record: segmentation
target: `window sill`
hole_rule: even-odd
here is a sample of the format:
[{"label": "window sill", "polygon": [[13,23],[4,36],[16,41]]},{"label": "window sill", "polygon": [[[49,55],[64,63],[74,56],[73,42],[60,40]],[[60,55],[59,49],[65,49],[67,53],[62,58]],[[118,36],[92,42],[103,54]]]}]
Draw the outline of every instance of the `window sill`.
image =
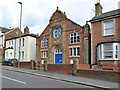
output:
[{"label": "window sill", "polygon": [[112,34],[108,35],[103,35],[103,37],[112,36],[116,35],[115,34]]},{"label": "window sill", "polygon": [[44,59],[48,57],[46,57],[41,57],[41,59]]},{"label": "window sill", "polygon": [[41,49],[48,48],[46,47],[41,47]]},{"label": "window sill", "polygon": [[118,59],[96,59],[99,61],[111,61],[114,60],[112,61],[116,60],[120,60]]},{"label": "window sill", "polygon": [[70,43],[70,45],[79,44],[80,44],[80,42],[78,43]]},{"label": "window sill", "polygon": [[74,58],[79,57],[81,56],[69,56],[69,58]]}]

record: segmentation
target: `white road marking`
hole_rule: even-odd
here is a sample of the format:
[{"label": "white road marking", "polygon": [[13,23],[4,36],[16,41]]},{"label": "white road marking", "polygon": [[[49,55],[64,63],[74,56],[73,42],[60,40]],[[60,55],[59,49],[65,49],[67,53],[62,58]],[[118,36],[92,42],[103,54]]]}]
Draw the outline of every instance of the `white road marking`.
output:
[{"label": "white road marking", "polygon": [[0,77],[10,80],[20,83],[25,84],[27,83],[19,80],[18,80],[11,78],[5,76],[1,76],[0,74]]}]

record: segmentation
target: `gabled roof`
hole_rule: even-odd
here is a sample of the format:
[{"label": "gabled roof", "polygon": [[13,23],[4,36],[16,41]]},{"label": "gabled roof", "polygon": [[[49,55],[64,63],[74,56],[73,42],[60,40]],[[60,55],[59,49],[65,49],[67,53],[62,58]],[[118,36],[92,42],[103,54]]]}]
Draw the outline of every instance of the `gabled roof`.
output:
[{"label": "gabled roof", "polygon": [[96,22],[102,20],[108,19],[116,17],[120,17],[120,9],[115,10],[111,11],[104,13],[103,13],[100,15],[94,17],[89,21],[92,22]]},{"label": "gabled roof", "polygon": [[66,15],[65,12],[64,13],[60,10],[59,10],[57,6],[57,9],[52,15],[50,19],[50,21],[54,21],[55,20],[63,18],[61,19],[66,18],[68,17]]}]

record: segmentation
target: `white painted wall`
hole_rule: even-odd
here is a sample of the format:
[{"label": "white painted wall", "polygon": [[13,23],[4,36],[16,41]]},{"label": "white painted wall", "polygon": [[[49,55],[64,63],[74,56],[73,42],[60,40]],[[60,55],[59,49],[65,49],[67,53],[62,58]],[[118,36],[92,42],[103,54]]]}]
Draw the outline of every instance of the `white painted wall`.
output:
[{"label": "white painted wall", "polygon": [[[36,60],[36,38],[34,37],[29,36],[25,36],[23,37],[21,37],[20,54],[21,53],[20,57],[20,61],[24,61],[22,62],[27,61]],[[6,48],[11,47],[12,45],[8,45],[10,44],[8,43],[13,41],[13,46],[13,50],[8,49],[6,50],[5,51],[5,58],[12,58],[16,58],[18,61],[19,55],[19,38],[15,38],[17,39],[7,40],[6,43]],[[11,57],[8,55],[8,57],[7,57],[7,53],[9,53],[12,52],[15,54],[13,55],[15,56]],[[24,60],[22,57],[22,52],[24,52]],[[24,37],[24,47],[23,44],[23,39]]]}]

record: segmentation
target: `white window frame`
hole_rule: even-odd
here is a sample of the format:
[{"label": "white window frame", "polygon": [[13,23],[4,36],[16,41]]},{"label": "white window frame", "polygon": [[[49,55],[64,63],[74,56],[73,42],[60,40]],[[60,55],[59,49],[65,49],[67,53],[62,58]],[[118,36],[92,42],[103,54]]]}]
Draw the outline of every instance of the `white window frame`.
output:
[{"label": "white window frame", "polygon": [[22,51],[22,60],[24,60],[24,51]]},{"label": "white window frame", "polygon": [[[114,20],[112,19],[113,20],[108,20],[103,22],[103,36],[108,36],[116,34],[115,33],[115,29]],[[106,32],[105,24],[109,22],[113,22],[113,28],[112,26],[113,32],[114,33],[105,34]],[[108,28],[106,29],[110,29],[112,28]]]},{"label": "white window frame", "polygon": [[72,56],[73,52],[72,53],[72,48],[70,48],[70,56]]},{"label": "white window frame", "polygon": [[[112,52],[113,50],[112,58],[104,58],[104,49],[103,51],[104,47],[103,49],[104,45],[105,44],[101,44],[98,46],[99,50],[98,48],[99,52],[98,50],[99,54],[98,60],[119,60],[120,58],[120,43],[111,43],[113,47],[113,48]],[[117,53],[118,51],[117,55],[117,58],[115,57],[116,53],[115,47],[117,44],[118,48]],[[100,57],[100,45],[101,47],[102,53],[102,57]]]},{"label": "white window frame", "polygon": [[[80,48],[79,47],[70,48],[70,55],[69,55],[70,57],[80,57]],[[78,48],[79,48],[79,55],[78,55]],[[72,55],[71,55],[71,52],[72,52]],[[73,50],[71,51],[71,50]]]},{"label": "white window frame", "polygon": [[11,47],[13,47],[13,40],[10,42],[12,43]]},{"label": "white window frame", "polygon": [[42,48],[47,48],[48,44],[46,43],[48,43],[48,39],[44,38],[41,40],[42,44]]},{"label": "white window frame", "polygon": [[[75,33],[71,33],[70,35],[70,44],[76,44],[80,43],[80,33],[79,32],[73,32]],[[74,34],[76,33],[76,43],[74,39],[75,38]],[[71,38],[73,38],[73,43],[71,43],[72,39],[71,41]],[[78,41],[77,37],[79,36],[79,42]],[[77,34],[79,33],[79,35]],[[72,37],[72,35],[73,35],[73,36]]]},{"label": "white window frame", "polygon": [[45,51],[41,51],[41,58],[47,58],[48,52],[49,51],[43,50]]},{"label": "white window frame", "polygon": [[22,46],[26,45],[25,44],[25,39],[23,37],[22,41],[23,40]]}]

